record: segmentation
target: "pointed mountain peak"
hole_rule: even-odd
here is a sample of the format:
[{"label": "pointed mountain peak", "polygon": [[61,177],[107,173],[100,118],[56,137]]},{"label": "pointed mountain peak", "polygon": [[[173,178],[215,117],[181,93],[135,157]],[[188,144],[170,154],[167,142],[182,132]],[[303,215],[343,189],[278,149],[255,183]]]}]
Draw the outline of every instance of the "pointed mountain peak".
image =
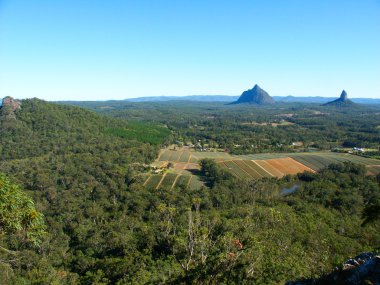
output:
[{"label": "pointed mountain peak", "polygon": [[348,98],[347,92],[344,90],[343,90],[339,98],[333,101],[329,102],[323,105],[326,106],[338,106],[340,107],[351,106],[355,104],[350,100]]},{"label": "pointed mountain peak", "polygon": [[232,103],[235,104],[239,104],[244,103],[261,105],[266,104],[270,104],[275,103],[273,99],[267,92],[262,89],[261,89],[259,85],[255,84],[255,86],[251,89],[244,91],[236,102]]},{"label": "pointed mountain peak", "polygon": [[340,96],[340,99],[344,100],[348,100],[347,96],[347,92],[344,90],[343,90]]}]

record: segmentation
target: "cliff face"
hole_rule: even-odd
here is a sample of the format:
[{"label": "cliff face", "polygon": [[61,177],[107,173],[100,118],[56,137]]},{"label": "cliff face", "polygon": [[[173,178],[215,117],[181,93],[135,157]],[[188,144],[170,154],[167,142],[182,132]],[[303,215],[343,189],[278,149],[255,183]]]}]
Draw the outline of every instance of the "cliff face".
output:
[{"label": "cliff face", "polygon": [[16,113],[15,115],[16,110],[20,109],[21,107],[21,102],[11,97],[8,96],[2,99],[2,105],[0,109],[0,115],[12,118],[16,118]]}]

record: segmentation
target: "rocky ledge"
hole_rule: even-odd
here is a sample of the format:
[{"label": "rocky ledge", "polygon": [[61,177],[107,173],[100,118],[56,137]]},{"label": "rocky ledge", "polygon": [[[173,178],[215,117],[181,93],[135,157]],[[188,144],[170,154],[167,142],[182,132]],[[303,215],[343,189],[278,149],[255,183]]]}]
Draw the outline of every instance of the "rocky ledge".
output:
[{"label": "rocky ledge", "polygon": [[331,273],[318,279],[312,279],[295,281],[287,282],[286,285],[329,285],[333,284],[342,285],[359,285],[363,284],[374,285],[380,285],[380,253],[363,253],[353,258],[348,260],[339,268],[337,268]]}]

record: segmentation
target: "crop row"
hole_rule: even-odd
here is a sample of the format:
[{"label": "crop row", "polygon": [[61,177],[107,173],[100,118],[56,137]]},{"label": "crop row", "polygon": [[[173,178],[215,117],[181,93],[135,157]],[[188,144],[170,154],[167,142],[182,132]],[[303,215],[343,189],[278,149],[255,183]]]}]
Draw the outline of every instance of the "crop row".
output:
[{"label": "crop row", "polygon": [[200,181],[198,177],[194,175],[184,175],[173,173],[166,173],[164,174],[154,174],[149,176],[146,180],[144,184],[146,188],[151,189],[159,189],[170,190],[176,188],[174,187],[179,187],[184,188],[189,187],[190,189],[194,189],[199,188],[204,184]]},{"label": "crop row", "polygon": [[310,169],[304,165],[296,161],[291,158],[287,157],[287,158],[272,159],[266,160],[238,160],[224,161],[219,164],[227,169],[236,176],[240,178],[252,179],[256,179],[264,177],[281,177],[288,174],[293,174],[300,173],[304,171],[310,171]]}]

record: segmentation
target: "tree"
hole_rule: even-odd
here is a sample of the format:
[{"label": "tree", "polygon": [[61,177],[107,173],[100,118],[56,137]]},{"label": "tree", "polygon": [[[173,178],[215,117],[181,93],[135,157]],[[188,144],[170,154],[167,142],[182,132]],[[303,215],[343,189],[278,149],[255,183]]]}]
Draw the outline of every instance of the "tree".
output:
[{"label": "tree", "polygon": [[363,212],[363,216],[364,220],[362,224],[363,226],[369,223],[371,223],[375,221],[380,221],[380,198],[377,199],[365,207],[364,211]]},{"label": "tree", "polygon": [[19,187],[12,183],[2,174],[0,174],[0,226],[1,234],[8,236],[13,235],[17,235],[22,237],[26,243],[36,246],[40,244],[42,237],[45,232],[44,216],[36,210],[33,202]]},{"label": "tree", "polygon": [[8,246],[9,242],[13,245],[19,242],[21,244],[15,249],[31,245],[37,247],[40,245],[43,236],[45,232],[44,216],[35,209],[33,201],[17,186],[11,183],[4,175],[0,173],[0,273],[0,284],[9,283],[12,276],[12,265],[15,264],[18,259],[18,252],[13,248]]}]

